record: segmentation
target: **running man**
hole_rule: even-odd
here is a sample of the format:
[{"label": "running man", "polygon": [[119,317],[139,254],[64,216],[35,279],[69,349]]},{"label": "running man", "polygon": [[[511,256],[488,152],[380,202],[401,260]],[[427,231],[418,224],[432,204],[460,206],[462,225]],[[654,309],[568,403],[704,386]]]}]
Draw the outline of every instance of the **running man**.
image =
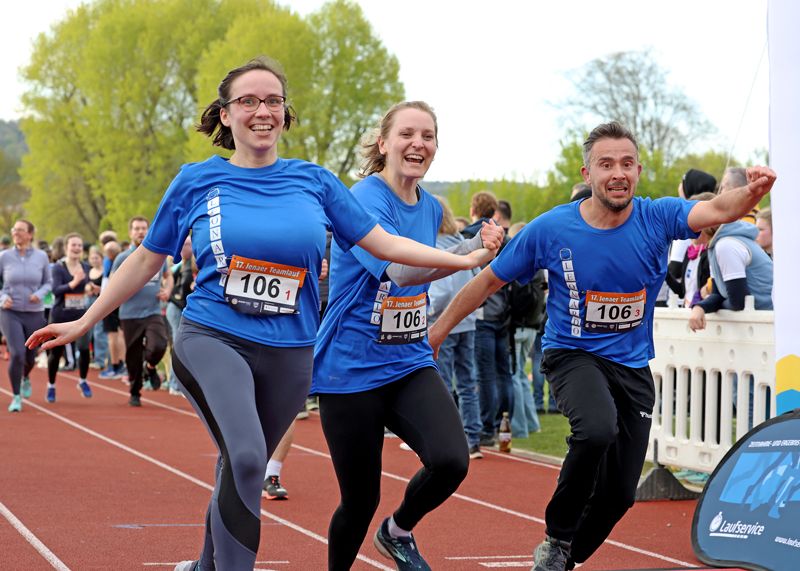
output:
[{"label": "running man", "polygon": [[539,268],[549,270],[550,294],[547,303],[548,321],[544,332],[542,368],[551,384],[559,409],[568,417],[571,429],[568,451],[559,476],[557,487],[546,509],[546,539],[535,550],[535,571],[563,571],[588,560],[633,503],[648,443],[654,399],[654,385],[648,362],[654,355],[652,339],[654,304],[666,272],[668,247],[672,240],[695,237],[702,228],[736,220],[753,208],[771,189],[777,175],[766,166],[747,169],[748,184],[705,202],[688,201],[673,196],[654,200],[634,196],[641,172],[636,139],[630,131],[616,122],[596,126],[584,143],[582,176],[592,188],[592,197],[556,207],[531,221],[489,266],[465,286],[430,329],[430,342],[436,352],[452,327],[481,304],[486,297],[510,281],[528,282]]}]

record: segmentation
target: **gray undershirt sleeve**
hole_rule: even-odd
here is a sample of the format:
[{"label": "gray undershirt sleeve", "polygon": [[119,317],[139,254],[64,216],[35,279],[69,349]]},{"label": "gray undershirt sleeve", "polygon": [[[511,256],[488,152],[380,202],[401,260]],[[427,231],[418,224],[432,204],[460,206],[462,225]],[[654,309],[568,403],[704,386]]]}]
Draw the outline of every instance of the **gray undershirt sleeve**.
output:
[{"label": "gray undershirt sleeve", "polygon": [[[385,273],[392,282],[401,287],[425,284],[450,275],[459,270],[430,268],[423,268],[401,264],[391,263],[387,268]],[[462,255],[483,247],[480,232],[473,237],[445,250],[452,253]]]}]

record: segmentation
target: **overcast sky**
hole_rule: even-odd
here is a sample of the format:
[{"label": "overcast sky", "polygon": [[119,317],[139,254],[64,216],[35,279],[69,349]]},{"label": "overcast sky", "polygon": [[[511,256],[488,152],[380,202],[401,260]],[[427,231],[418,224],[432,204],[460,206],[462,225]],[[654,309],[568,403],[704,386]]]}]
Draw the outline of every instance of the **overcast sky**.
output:
[{"label": "overcast sky", "polygon": [[[766,0],[637,0],[538,2],[527,0],[462,1],[406,0],[401,3],[382,0],[359,0],[376,34],[399,60],[407,99],[424,99],[434,107],[439,117],[440,147],[427,180],[448,180],[509,178],[538,181],[558,157],[560,139],[565,135],[556,105],[572,93],[566,74],[599,57],[618,51],[650,49],[669,74],[670,83],[684,90],[719,131],[709,146],[745,161],[768,146],[768,60],[766,52]],[[76,0],[28,0],[5,12],[0,40],[0,81],[0,119],[15,119],[21,115],[19,99],[25,87],[19,82],[17,70],[28,62],[33,39],[83,2]],[[304,15],[324,4],[321,0],[280,1]]]}]

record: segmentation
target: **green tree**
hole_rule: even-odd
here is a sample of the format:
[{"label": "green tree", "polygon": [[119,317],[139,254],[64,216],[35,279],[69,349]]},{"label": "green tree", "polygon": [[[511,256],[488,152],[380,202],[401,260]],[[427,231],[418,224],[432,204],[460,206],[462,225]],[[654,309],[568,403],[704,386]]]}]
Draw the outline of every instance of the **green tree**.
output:
[{"label": "green tree", "polygon": [[16,220],[24,216],[25,212],[23,205],[28,195],[28,191],[20,182],[18,171],[19,164],[17,160],[0,150],[0,235],[8,233],[10,228]]},{"label": "green tree", "polygon": [[591,61],[573,74],[572,81],[575,93],[562,104],[565,110],[573,117],[573,121],[591,122],[618,120],[633,131],[643,146],[653,151],[662,153],[665,162],[669,164],[686,152],[690,144],[703,142],[714,132],[714,128],[702,115],[697,106],[683,91],[669,84],[667,71],[660,66],[649,50],[614,53]]},{"label": "green tree", "polygon": [[335,0],[325,4],[319,11],[308,15],[309,25],[315,30],[320,42],[313,77],[313,101],[304,112],[310,128],[302,131],[301,145],[307,158],[329,168],[344,181],[351,177],[358,158],[358,144],[365,131],[374,126],[391,105],[402,100],[405,91],[399,79],[399,63],[396,57],[390,54],[376,35],[359,6],[349,0]]}]

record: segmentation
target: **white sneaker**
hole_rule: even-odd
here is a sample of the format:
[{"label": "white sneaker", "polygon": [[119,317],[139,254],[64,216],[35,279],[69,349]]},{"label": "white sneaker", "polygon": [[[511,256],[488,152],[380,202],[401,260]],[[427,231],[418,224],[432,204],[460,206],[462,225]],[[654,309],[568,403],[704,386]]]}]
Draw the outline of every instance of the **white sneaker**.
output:
[{"label": "white sneaker", "polygon": [[198,561],[182,561],[175,566],[174,571],[195,571]]}]

